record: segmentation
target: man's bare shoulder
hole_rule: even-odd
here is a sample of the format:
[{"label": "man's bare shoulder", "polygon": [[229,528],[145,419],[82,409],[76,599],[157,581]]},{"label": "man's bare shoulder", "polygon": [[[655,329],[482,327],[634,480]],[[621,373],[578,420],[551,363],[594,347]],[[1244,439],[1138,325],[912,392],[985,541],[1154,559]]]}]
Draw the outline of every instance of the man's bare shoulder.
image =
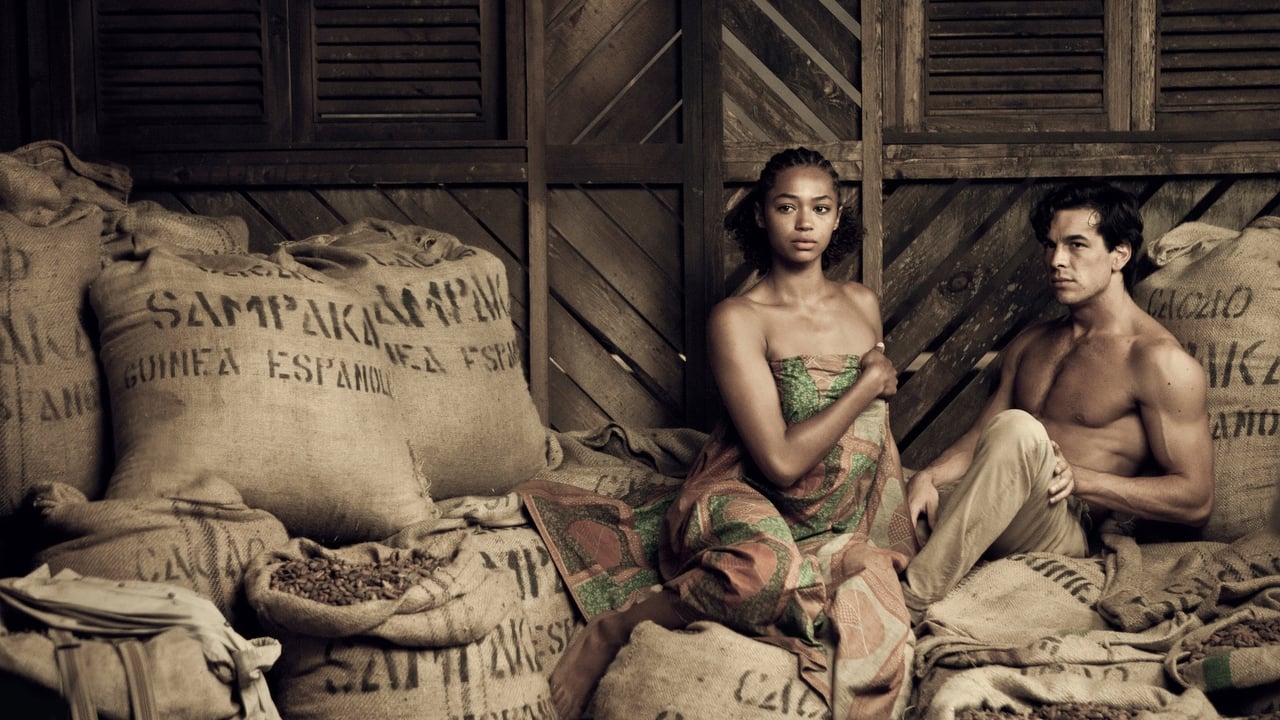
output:
[{"label": "man's bare shoulder", "polygon": [[1004,352],[1006,358],[1013,358],[1025,353],[1028,349],[1041,350],[1051,344],[1065,331],[1065,327],[1061,319],[1054,319],[1035,323],[1021,330],[1009,343]]}]

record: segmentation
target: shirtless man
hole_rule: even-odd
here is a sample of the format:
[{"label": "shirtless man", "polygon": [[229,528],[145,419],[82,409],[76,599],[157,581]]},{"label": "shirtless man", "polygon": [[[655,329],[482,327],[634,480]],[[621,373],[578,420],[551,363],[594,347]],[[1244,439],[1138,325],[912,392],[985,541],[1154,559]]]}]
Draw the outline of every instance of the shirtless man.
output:
[{"label": "shirtless man", "polygon": [[1213,508],[1213,453],[1206,406],[1206,374],[1175,338],[1131,299],[1128,290],[1142,236],[1142,222],[1132,195],[1104,183],[1082,182],[1059,188],[1040,200],[1031,213],[1031,224],[1043,248],[1044,266],[1054,294],[1068,312],[1065,318],[1030,327],[1013,340],[1003,353],[999,384],[973,427],[909,481],[908,510],[913,523],[924,514],[933,532],[903,574],[903,589],[909,606],[917,615],[956,585],[980,560],[1031,551],[1049,551],[1082,558],[1090,553],[1089,526],[1110,510],[1142,518],[1197,527],[1205,525]]}]

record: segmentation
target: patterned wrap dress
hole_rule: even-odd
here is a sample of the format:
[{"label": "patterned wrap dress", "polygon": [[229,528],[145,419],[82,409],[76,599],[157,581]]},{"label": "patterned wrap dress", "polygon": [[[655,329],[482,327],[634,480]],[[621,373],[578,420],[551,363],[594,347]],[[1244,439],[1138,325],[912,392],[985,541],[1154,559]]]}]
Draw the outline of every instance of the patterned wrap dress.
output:
[{"label": "patterned wrap dress", "polygon": [[[888,405],[876,399],[861,413],[819,464],[785,490],[765,481],[746,452],[730,421],[722,421],[699,453],[682,485],[613,499],[539,480],[518,488],[578,606],[587,617],[636,602],[658,582],[677,596],[683,616],[713,621],[796,653],[801,677],[845,718],[882,718],[897,715],[908,695],[910,623],[897,574],[919,547],[913,527],[907,519],[901,466],[889,427]],[[799,423],[830,405],[857,381],[859,364],[856,355],[815,355],[784,358],[770,363],[787,424]]]}]

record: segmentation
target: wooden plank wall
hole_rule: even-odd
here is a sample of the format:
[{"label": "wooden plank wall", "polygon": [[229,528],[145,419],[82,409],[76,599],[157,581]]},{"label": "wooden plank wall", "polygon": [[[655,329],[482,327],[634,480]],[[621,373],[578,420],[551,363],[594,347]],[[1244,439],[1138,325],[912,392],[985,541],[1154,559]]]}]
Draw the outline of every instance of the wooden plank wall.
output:
[{"label": "wooden plank wall", "polygon": [[[690,171],[677,158],[702,144],[687,139],[692,92],[685,65],[699,49],[686,47],[690,9],[676,0],[545,0],[546,181],[546,258],[530,258],[527,198],[524,185],[476,184],[150,190],[134,196],[202,214],[238,214],[248,222],[256,250],[326,231],[364,216],[375,216],[445,230],[497,254],[509,267],[517,326],[528,334],[530,270],[542,261],[547,280],[548,423],[560,430],[588,429],[610,420],[638,427],[691,425],[702,408],[689,406],[692,366],[701,360],[701,321],[712,300],[691,279],[712,272],[705,287],[734,289],[748,278],[739,254],[712,230],[690,226]],[[864,178],[863,40],[877,47],[863,25],[864,4],[855,0],[719,0],[720,27],[702,29],[708,43],[718,41],[719,122],[724,193],[711,197],[716,215],[737,198],[772,151],[804,142],[828,154],[846,181],[847,204],[877,209],[880,229],[865,239],[872,250],[834,270],[845,279],[878,278],[890,356],[903,374],[893,411],[894,429],[908,467],[922,464],[967,427],[980,406],[993,371],[992,354],[1028,323],[1058,312],[1044,288],[1026,215],[1035,197],[1069,175],[1084,175],[1077,158],[1064,158],[1060,175],[1048,175],[1043,162],[1020,176],[989,177],[989,171],[926,179]],[[1280,213],[1280,173],[1240,175],[1137,175],[1117,178],[1142,198],[1149,240],[1182,222],[1196,219],[1237,228],[1259,215]],[[698,249],[705,249],[705,268],[685,265]]]}]

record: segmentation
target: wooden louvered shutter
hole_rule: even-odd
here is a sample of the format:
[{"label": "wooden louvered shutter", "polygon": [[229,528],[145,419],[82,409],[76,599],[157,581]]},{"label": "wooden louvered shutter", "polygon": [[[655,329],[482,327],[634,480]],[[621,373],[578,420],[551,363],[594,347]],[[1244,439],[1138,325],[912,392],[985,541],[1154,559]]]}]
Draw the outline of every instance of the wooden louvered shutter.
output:
[{"label": "wooden louvered shutter", "polygon": [[299,150],[324,144],[508,139],[508,111],[518,118],[523,108],[508,106],[505,82],[509,57],[520,57],[518,46],[508,53],[509,36],[521,36],[520,28],[510,28],[500,0],[87,0],[72,4],[76,46],[94,48],[76,60],[77,145],[84,152],[104,151],[127,160],[130,151],[201,150]]},{"label": "wooden louvered shutter", "polygon": [[501,139],[506,131],[502,7],[496,0],[312,0],[302,21],[294,23],[297,66],[295,77],[295,128],[304,140],[451,140]]},{"label": "wooden louvered shutter", "polygon": [[1105,0],[926,0],[924,7],[924,34],[920,129],[936,131],[1018,131],[1105,130],[1107,125],[1104,58],[1107,47]]},{"label": "wooden louvered shutter", "polygon": [[1211,127],[1230,127],[1237,130],[1275,130],[1280,109],[1280,24],[1280,5],[1273,0],[1162,0],[1160,12],[1158,39],[1159,64],[1156,125],[1159,130],[1200,130]]},{"label": "wooden louvered shutter", "polygon": [[98,0],[75,4],[74,32],[93,41],[77,43],[94,50],[77,58],[79,138],[82,148],[155,148],[224,145],[256,145],[284,141],[287,95],[280,90],[288,64],[273,44],[268,22],[274,0]]}]

